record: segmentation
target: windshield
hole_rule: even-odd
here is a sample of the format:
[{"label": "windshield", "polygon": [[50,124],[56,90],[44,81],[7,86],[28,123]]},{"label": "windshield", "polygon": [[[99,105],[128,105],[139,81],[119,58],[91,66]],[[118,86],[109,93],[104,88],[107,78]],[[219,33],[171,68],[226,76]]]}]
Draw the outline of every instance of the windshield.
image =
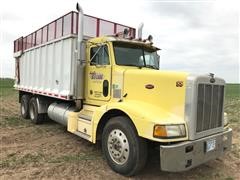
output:
[{"label": "windshield", "polygon": [[115,60],[117,65],[133,66],[142,67],[146,67],[154,69],[159,69],[159,62],[158,57],[156,50],[152,48],[148,48],[143,46],[134,44],[119,42],[113,42],[115,56]]}]

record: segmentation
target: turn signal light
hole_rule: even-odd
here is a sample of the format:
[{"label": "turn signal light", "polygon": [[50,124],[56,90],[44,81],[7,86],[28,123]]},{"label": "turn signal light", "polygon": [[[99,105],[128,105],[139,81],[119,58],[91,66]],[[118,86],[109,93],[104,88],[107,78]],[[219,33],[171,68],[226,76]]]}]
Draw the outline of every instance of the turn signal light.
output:
[{"label": "turn signal light", "polygon": [[155,125],[153,131],[153,136],[156,138],[177,138],[184,137],[186,136],[186,132],[185,125],[183,124],[173,124],[171,125]]},{"label": "turn signal light", "polygon": [[153,136],[156,137],[167,137],[167,132],[165,126],[163,126],[155,125],[154,127],[154,131]]}]

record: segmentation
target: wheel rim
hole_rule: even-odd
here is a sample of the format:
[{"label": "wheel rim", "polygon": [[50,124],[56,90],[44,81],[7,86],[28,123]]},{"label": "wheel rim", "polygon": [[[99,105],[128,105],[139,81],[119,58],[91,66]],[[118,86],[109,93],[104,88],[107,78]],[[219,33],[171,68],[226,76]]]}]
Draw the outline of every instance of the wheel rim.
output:
[{"label": "wheel rim", "polygon": [[112,160],[116,163],[121,165],[125,163],[128,159],[129,155],[129,144],[128,140],[126,136],[122,131],[118,129],[115,129],[111,131],[108,137],[108,151]]},{"label": "wheel rim", "polygon": [[22,115],[24,115],[26,111],[25,108],[24,104],[21,104],[21,111]]},{"label": "wheel rim", "polygon": [[29,110],[29,112],[31,120],[33,120],[35,116],[35,106],[32,104],[31,103]]}]

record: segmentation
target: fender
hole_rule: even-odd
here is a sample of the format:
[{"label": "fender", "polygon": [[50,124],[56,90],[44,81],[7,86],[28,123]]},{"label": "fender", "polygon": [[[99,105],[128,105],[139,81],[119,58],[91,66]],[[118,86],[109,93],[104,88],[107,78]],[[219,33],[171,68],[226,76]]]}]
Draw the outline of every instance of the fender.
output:
[{"label": "fender", "polygon": [[[180,117],[175,115],[175,114],[156,106],[148,103],[145,103],[140,101],[128,100],[124,100],[126,101],[109,103],[108,105],[104,105],[96,109],[93,116],[93,141],[95,144],[96,140],[96,136],[97,128],[102,117],[111,110],[118,110],[122,111],[129,116],[136,128],[138,135],[144,138],[146,138],[152,140],[161,142],[178,141],[186,140],[188,136],[182,138],[172,140],[166,139],[162,139],[154,138],[153,135],[153,128],[155,124],[185,124],[184,117]],[[188,131],[187,134],[188,135]]]},{"label": "fender", "polygon": [[38,108],[38,112],[39,114],[43,113],[47,113],[49,105],[51,104],[50,101],[46,100],[48,99],[36,97],[35,96]]}]

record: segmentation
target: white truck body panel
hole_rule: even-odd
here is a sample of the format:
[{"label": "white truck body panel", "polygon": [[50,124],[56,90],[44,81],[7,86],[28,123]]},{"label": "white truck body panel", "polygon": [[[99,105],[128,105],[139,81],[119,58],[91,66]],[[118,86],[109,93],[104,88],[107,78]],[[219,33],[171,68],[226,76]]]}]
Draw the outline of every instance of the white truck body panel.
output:
[{"label": "white truck body panel", "polygon": [[21,79],[20,83],[14,86],[20,90],[29,91],[34,93],[43,94],[48,96],[52,96],[63,99],[69,99],[69,97],[74,95],[74,68],[76,61],[77,57],[75,51],[76,50],[77,38],[76,36],[71,36],[69,37],[65,37],[59,40],[55,40],[54,42],[50,42],[45,45],[43,45],[26,50],[19,59],[19,71]]},{"label": "white truck body panel", "polygon": [[[121,32],[126,28],[128,28],[132,37],[135,37],[135,29],[130,27],[87,15],[80,14],[82,15],[84,21],[78,22],[80,19],[78,13],[72,11],[37,30],[27,36],[18,39],[14,41],[14,55],[16,62],[16,81],[14,87],[19,90],[66,100],[83,99],[84,89],[84,76],[85,48],[85,40],[94,37],[105,35],[110,35]],[[82,41],[77,40],[81,36]],[[82,34],[79,35],[79,29]],[[80,42],[82,42],[80,49]]]}]

